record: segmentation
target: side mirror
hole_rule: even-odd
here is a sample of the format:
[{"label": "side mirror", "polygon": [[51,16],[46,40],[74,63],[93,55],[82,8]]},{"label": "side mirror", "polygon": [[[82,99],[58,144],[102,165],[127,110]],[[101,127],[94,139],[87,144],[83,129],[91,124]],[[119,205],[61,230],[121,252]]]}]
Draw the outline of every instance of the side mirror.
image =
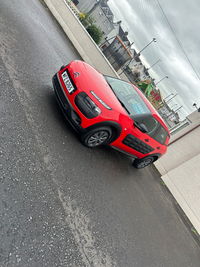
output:
[{"label": "side mirror", "polygon": [[143,124],[139,124],[138,122],[134,121],[133,125],[137,128],[143,133],[147,133],[148,131],[147,127]]}]

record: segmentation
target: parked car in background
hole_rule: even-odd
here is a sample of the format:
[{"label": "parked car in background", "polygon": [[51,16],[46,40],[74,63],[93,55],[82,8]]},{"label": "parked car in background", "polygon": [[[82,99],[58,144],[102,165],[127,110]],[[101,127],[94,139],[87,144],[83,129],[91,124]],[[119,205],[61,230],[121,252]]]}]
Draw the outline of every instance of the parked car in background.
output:
[{"label": "parked car in background", "polygon": [[138,169],[143,168],[152,163],[166,153],[169,140],[170,134],[164,122],[157,112],[139,89],[132,84],[116,78],[106,76],[100,73],[90,65],[82,61],[75,60],[66,66],[62,66],[58,72],[54,75],[52,80],[56,97],[61,108],[65,116],[76,130],[80,133],[82,142],[86,146],[92,148],[102,145],[108,145],[134,158],[133,165]]}]

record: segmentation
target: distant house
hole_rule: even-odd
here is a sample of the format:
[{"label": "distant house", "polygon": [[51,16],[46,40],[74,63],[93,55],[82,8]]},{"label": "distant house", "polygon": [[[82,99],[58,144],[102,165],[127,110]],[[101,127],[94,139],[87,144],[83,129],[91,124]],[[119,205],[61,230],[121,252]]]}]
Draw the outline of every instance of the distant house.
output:
[{"label": "distant house", "polygon": [[147,68],[144,66],[138,56],[138,59],[131,62],[129,66],[132,68],[133,73],[139,73],[139,77],[141,81],[143,81],[151,78],[150,77],[150,76]]},{"label": "distant house", "polygon": [[85,14],[88,13],[95,19],[95,24],[100,28],[102,32],[104,37],[106,37],[114,28],[113,22],[114,16],[107,3],[109,1],[107,0],[73,0],[74,3],[80,11],[81,12]]},{"label": "distant house", "polygon": [[85,13],[90,11],[90,9],[98,2],[95,0],[73,0],[74,3],[81,12]]},{"label": "distant house", "polygon": [[78,1],[78,2],[77,6],[80,11],[84,13],[89,13],[93,18],[94,16],[95,23],[101,30],[103,34],[103,38],[100,46],[101,48],[103,43],[104,45],[103,50],[110,44],[111,44],[115,37],[118,36],[125,46],[127,47],[130,45],[130,41],[127,37],[128,32],[124,32],[121,26],[121,21],[117,22],[114,22],[114,15],[111,10],[107,3],[108,3],[109,0],[74,0],[74,3]]},{"label": "distant house", "polygon": [[128,37],[128,32],[124,31],[121,26],[121,21],[114,22],[114,15],[108,5],[108,0],[73,0],[74,4],[76,4],[79,10],[84,13],[88,13],[95,19],[95,23],[101,30],[103,34],[102,40],[99,46],[102,51],[116,71],[123,67],[130,62],[130,67],[133,71],[133,73],[129,72],[127,75],[131,82],[138,78],[143,81],[149,79],[151,79],[149,75],[148,70],[141,62],[139,56],[135,50],[131,48],[131,43]]},{"label": "distant house", "polygon": [[127,76],[128,76],[133,83],[139,80],[142,81],[151,80],[151,83],[153,83],[153,81],[149,74],[148,69],[143,65],[141,60],[134,49],[131,49],[131,52],[133,59],[129,64],[129,68],[131,69],[131,73],[130,71]]}]

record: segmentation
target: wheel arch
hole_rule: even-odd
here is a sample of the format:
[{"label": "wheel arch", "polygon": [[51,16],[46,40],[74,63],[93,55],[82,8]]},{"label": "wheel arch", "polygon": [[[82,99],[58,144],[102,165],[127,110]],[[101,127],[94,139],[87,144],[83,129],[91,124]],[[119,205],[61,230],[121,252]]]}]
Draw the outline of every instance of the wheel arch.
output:
[{"label": "wheel arch", "polygon": [[161,153],[153,153],[155,154],[150,154],[144,157],[138,158],[135,159],[141,159],[149,157],[153,157],[154,158],[154,162],[159,159],[162,155]]},{"label": "wheel arch", "polygon": [[160,153],[156,153],[148,156],[153,156],[155,160],[154,161],[154,162],[159,159],[162,155]]},{"label": "wheel arch", "polygon": [[117,139],[120,135],[122,131],[122,128],[120,124],[116,122],[112,121],[102,121],[104,122],[100,122],[96,124],[92,125],[85,129],[86,131],[87,132],[88,132],[95,129],[96,128],[101,127],[105,127],[107,126],[111,128],[112,130],[112,135],[110,139],[109,138],[109,143],[111,143]]}]

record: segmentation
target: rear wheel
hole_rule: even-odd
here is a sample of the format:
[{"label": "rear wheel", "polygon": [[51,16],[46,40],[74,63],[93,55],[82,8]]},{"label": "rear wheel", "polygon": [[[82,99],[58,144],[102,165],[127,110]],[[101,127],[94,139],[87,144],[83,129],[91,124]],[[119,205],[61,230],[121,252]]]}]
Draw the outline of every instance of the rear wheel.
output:
[{"label": "rear wheel", "polygon": [[87,133],[81,136],[82,143],[86,146],[91,148],[100,146],[108,143],[108,141],[112,135],[112,131],[110,127],[101,127],[90,131]]},{"label": "rear wheel", "polygon": [[150,157],[146,157],[141,159],[135,159],[133,163],[133,166],[138,169],[140,169],[144,168],[149,165],[153,163],[155,160],[153,156],[148,156]]}]

